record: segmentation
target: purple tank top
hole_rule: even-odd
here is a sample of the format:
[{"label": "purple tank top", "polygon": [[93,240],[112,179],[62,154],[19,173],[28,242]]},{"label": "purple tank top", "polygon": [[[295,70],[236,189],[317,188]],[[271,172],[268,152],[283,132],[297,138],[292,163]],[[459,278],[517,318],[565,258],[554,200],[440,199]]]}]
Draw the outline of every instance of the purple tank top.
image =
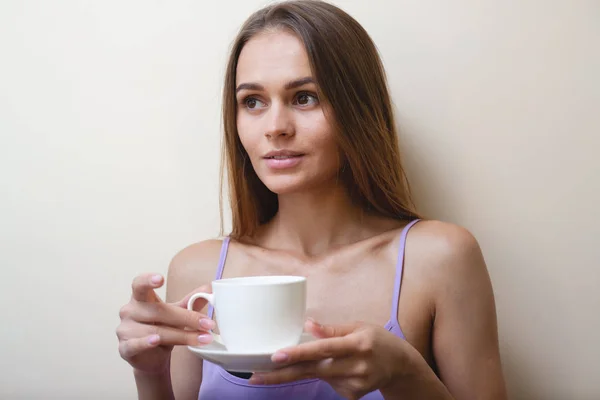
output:
[{"label": "purple tank top", "polygon": [[[255,385],[249,384],[247,379],[240,378],[228,372],[221,367],[208,361],[203,361],[202,380],[198,400],[228,400],[232,399],[261,400],[344,400],[327,382],[317,379],[308,379],[290,383],[275,385]],[[404,335],[399,325],[397,317],[398,313],[398,303],[401,285],[406,239],[409,229],[420,220],[413,220],[403,230],[400,237],[400,244],[396,267],[396,272],[390,319],[385,325],[385,329],[405,340]],[[223,272],[229,244],[229,236],[223,242],[216,278],[221,279]],[[382,400],[383,396],[378,390],[367,394],[360,399],[364,400]],[[213,309],[209,306],[209,318],[213,316]]]}]

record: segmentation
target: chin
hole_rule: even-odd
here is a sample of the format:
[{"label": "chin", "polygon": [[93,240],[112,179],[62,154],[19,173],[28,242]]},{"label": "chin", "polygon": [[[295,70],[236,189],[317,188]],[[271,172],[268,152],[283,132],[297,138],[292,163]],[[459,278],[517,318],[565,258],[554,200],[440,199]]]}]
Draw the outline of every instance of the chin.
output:
[{"label": "chin", "polygon": [[269,190],[278,195],[284,195],[302,192],[307,190],[314,186],[314,184],[304,179],[300,179],[299,177],[281,176],[271,176],[261,180]]},{"label": "chin", "polygon": [[272,175],[264,177],[260,177],[261,180],[269,190],[278,195],[286,195],[312,191],[318,188],[332,188],[336,187],[337,175],[333,173],[331,177],[327,176],[311,177],[313,179],[307,179],[307,177],[290,175],[284,175],[276,176]]}]

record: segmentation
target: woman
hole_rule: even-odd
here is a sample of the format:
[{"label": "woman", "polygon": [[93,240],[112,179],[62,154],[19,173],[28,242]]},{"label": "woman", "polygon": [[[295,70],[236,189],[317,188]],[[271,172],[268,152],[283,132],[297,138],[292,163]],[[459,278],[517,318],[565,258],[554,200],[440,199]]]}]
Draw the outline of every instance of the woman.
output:
[{"label": "woman", "polygon": [[[223,97],[224,155],[227,162],[233,230],[224,241],[211,240],[191,245],[175,256],[169,268],[166,304],[153,291],[164,283],[162,276],[149,274],[134,278],[132,299],[121,311],[122,322],[117,331],[121,356],[133,366],[140,399],[325,399],[506,399],[499,353],[494,298],[486,267],[477,242],[465,229],[443,222],[420,221],[414,209],[401,163],[394,117],[384,72],[374,44],[361,26],[342,10],[321,1],[292,1],[266,7],[250,17],[236,38],[227,68]],[[280,351],[272,357],[283,367],[271,373],[246,376],[230,373],[191,354],[185,346],[211,342],[207,331],[215,326],[208,306],[197,312],[184,309],[190,294],[206,290],[214,278],[275,274],[308,276],[309,291],[306,329],[321,340]]]}]

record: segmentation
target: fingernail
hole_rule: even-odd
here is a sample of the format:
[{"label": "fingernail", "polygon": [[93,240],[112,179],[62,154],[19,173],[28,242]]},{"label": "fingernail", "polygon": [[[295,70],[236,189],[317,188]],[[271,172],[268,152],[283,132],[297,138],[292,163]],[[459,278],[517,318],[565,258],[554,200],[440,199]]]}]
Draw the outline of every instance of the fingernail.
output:
[{"label": "fingernail", "polygon": [[160,340],[160,336],[158,335],[151,335],[148,340],[149,344],[153,345],[157,344]]},{"label": "fingernail", "polygon": [[213,340],[213,339],[212,335],[208,334],[203,334],[198,336],[198,342],[204,344],[208,344],[212,342]]},{"label": "fingernail", "polygon": [[205,318],[201,318],[203,319],[200,319],[200,326],[201,328],[209,330],[210,329],[214,329],[215,327],[215,323],[213,320]]},{"label": "fingernail", "polygon": [[254,384],[262,384],[264,383],[264,379],[261,375],[255,374],[250,378],[249,383]]},{"label": "fingernail", "polygon": [[289,358],[288,354],[279,352],[276,352],[272,357],[272,361],[276,363],[281,363],[287,361]]},{"label": "fingernail", "polygon": [[160,275],[153,275],[151,279],[152,283],[157,284],[159,284],[161,282],[162,278],[162,276]]},{"label": "fingernail", "polygon": [[323,328],[322,327],[322,325],[313,319],[311,318],[309,318],[308,321],[314,326],[319,329]]}]

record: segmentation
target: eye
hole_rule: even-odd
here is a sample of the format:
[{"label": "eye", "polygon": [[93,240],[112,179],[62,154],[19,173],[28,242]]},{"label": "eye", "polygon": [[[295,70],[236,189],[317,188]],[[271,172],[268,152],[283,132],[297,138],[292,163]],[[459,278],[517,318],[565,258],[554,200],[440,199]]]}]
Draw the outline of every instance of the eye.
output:
[{"label": "eye", "polygon": [[305,107],[315,105],[319,103],[319,101],[316,95],[306,92],[300,92],[296,97],[294,101],[294,104]]},{"label": "eye", "polygon": [[266,106],[264,105],[266,104],[254,97],[248,97],[243,100],[243,105],[248,109],[252,110],[262,108]]}]

